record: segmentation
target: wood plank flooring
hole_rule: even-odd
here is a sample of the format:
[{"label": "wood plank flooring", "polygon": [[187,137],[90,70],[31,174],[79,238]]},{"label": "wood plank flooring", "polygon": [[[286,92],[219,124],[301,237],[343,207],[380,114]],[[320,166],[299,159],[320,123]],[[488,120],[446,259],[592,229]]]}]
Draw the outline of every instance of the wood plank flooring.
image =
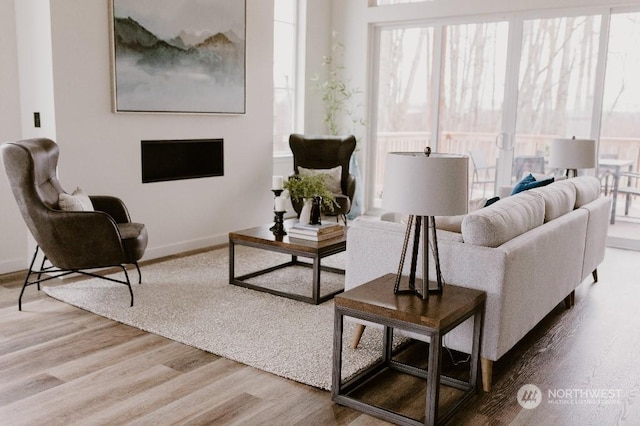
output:
[{"label": "wood plank flooring", "polygon": [[[95,315],[55,300],[31,287],[26,290],[22,313],[16,308],[23,274],[0,275],[0,425],[117,425],[121,424],[160,425],[186,424],[253,425],[379,425],[387,423],[333,403],[328,392],[300,384]],[[640,253],[608,248],[606,261],[599,269],[600,282],[594,285],[589,278],[577,289],[575,306],[568,311],[560,304],[517,346],[494,365],[494,389],[489,393],[478,393],[448,424],[495,425],[579,425],[640,424],[640,363],[636,362],[640,347]],[[524,409],[517,403],[517,392],[525,384],[536,384],[543,393],[542,403],[535,409]],[[390,400],[402,390],[407,394],[405,381],[390,378],[384,386]],[[614,398],[595,397],[596,392]],[[446,352],[443,361],[451,363]],[[579,397],[567,397],[571,391]],[[553,391],[557,398],[548,397]]]}]

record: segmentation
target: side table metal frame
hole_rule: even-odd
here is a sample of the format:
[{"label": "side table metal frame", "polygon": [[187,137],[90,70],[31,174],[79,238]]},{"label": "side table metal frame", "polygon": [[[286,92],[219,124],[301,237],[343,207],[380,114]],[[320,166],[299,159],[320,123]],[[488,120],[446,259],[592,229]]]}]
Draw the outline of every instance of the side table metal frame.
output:
[{"label": "side table metal frame", "polygon": [[[379,373],[387,369],[391,369],[426,379],[427,383],[425,415],[425,424],[432,425],[443,423],[479,389],[478,379],[481,331],[485,301],[474,308],[474,310],[463,316],[450,326],[441,330],[336,305],[335,310],[334,325],[332,389],[332,398],[335,402],[401,425],[422,425],[420,421],[384,408],[367,404],[349,395],[354,390],[360,387]],[[344,323],[344,315],[384,325],[382,360],[366,369],[348,381],[342,382],[342,343]],[[441,375],[442,343],[443,336],[472,316],[474,317],[474,326],[471,358],[470,363],[469,382]],[[394,328],[421,334],[430,338],[427,370],[394,360],[392,354],[393,332]],[[438,416],[438,408],[440,383],[465,391],[463,395],[443,416]]]}]

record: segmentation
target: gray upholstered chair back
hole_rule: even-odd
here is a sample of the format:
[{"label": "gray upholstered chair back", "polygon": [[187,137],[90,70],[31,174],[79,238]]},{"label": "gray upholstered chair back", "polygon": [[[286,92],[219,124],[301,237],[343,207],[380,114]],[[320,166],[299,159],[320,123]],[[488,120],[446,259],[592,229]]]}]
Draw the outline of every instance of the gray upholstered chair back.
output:
[{"label": "gray upholstered chair back", "polygon": [[18,206],[28,228],[38,245],[44,252],[51,264],[61,269],[77,269],[119,265],[126,260],[120,235],[117,225],[109,214],[101,211],[88,212],[64,211],[58,209],[59,194],[64,192],[57,178],[57,166],[59,154],[58,144],[48,139],[38,138],[3,144],[1,148],[3,160],[10,185]]},{"label": "gray upholstered chair back", "polygon": [[22,141],[2,144],[2,155],[5,168],[12,191],[24,220],[29,230],[38,244],[47,252],[47,242],[55,238],[54,231],[47,219],[52,212],[51,210],[57,208],[59,194],[64,192],[57,178],[57,166],[59,151],[57,144],[48,139],[31,139]]},{"label": "gray upholstered chair back", "polygon": [[356,147],[356,140],[353,135],[345,136],[313,136],[298,134],[292,134],[289,141],[294,160],[294,170],[297,175],[299,172],[298,167],[313,169],[330,169],[338,166],[342,166],[342,176],[341,180],[343,193],[348,194],[348,189],[347,184],[349,177],[349,166],[352,155]]}]

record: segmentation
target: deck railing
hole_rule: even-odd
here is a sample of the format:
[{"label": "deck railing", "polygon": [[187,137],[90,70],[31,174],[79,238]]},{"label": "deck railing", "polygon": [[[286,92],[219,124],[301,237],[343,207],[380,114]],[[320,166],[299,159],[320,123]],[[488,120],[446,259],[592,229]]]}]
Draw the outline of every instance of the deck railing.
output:
[{"label": "deck railing", "polygon": [[[379,199],[382,193],[383,180],[386,156],[387,152],[422,152],[426,146],[430,144],[431,132],[379,132],[377,136],[375,174],[375,198]],[[438,152],[444,152],[468,155],[470,150],[480,151],[490,164],[495,164],[499,151],[496,142],[497,135],[493,133],[463,132],[455,132],[443,131]],[[599,155],[602,157],[628,159],[633,161],[633,170],[640,170],[640,139],[628,138],[602,137],[600,141]],[[537,155],[548,157],[548,144],[555,137],[550,135],[525,135],[519,134],[516,138],[514,146],[514,156]],[[470,161],[470,176],[472,176],[473,167]]]}]

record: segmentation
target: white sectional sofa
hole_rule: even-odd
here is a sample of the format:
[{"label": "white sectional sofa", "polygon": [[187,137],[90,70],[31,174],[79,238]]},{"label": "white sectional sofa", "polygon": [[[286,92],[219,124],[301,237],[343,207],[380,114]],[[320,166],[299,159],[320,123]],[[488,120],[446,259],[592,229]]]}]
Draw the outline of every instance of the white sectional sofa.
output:
[{"label": "white sectional sofa", "polygon": [[[458,233],[438,229],[438,242],[443,277],[446,283],[482,290],[488,294],[484,319],[481,351],[483,388],[490,391],[492,364],[507,352],[561,302],[571,307],[575,288],[591,275],[597,282],[597,266],[603,261],[611,200],[600,196],[600,182],[594,177],[585,176],[557,182],[501,199],[492,205],[471,212],[460,218]],[[388,273],[397,272],[406,227],[405,223],[359,218],[352,222],[348,232],[345,286],[347,290]],[[472,323],[468,321],[447,335],[444,342],[447,347],[469,353],[471,339]],[[422,271],[418,265],[418,277]]]}]

